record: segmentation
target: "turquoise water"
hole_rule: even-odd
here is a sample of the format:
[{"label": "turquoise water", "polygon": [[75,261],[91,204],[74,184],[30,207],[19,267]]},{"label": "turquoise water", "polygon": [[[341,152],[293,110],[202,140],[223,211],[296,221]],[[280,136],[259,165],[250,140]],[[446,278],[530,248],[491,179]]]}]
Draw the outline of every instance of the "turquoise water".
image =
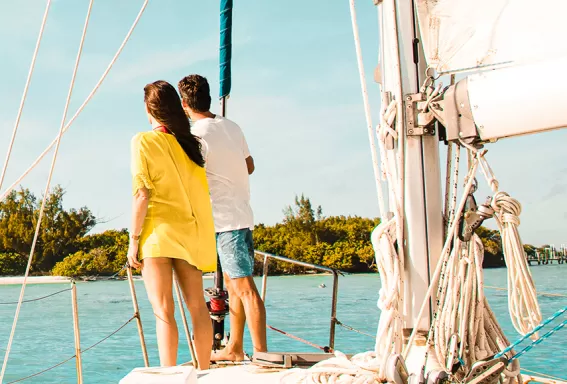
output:
[{"label": "turquoise water", "polygon": [[[74,355],[70,291],[48,299],[23,305],[5,379],[6,383],[42,370]],[[268,324],[320,345],[327,345],[331,295],[332,278],[328,276],[289,276],[285,277],[270,277],[268,281],[267,304]],[[133,315],[128,284],[122,281],[77,283],[82,347],[86,348],[114,331]],[[123,330],[83,355],[84,383],[116,383],[132,369],[143,364],[135,322],[131,322]],[[344,323],[374,335],[379,313],[376,304],[379,281],[377,275],[352,275],[339,278],[338,319]],[[523,357],[522,367],[560,377],[567,377],[564,359],[566,349],[567,330],[562,330]],[[567,285],[564,280],[565,265],[531,267],[539,291],[567,294]],[[157,349],[152,313],[141,281],[136,283],[151,364],[158,365]],[[336,348],[347,353],[354,353],[373,349],[373,343],[371,338],[337,327]],[[514,341],[517,337],[509,321],[506,292],[486,289],[489,301],[507,335]],[[76,383],[74,360],[26,382],[31,383]],[[270,350],[317,351],[311,347],[268,330]],[[3,357],[15,309],[15,305],[0,305],[0,352]],[[555,297],[539,297],[544,317],[567,305],[567,298]],[[485,285],[506,287],[506,269],[485,270]],[[38,297],[65,288],[60,286],[36,286],[26,288],[26,298]],[[19,286],[0,287],[0,302],[18,300]],[[189,352],[181,332],[179,361],[189,360]],[[246,349],[250,352],[250,340],[246,334]],[[327,288],[318,288],[320,283],[325,283]]]}]

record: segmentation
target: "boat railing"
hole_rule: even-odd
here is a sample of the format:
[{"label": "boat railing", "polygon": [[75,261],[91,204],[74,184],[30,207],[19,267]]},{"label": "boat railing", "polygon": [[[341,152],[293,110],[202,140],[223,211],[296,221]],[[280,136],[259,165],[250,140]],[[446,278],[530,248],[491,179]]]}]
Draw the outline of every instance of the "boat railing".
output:
[{"label": "boat railing", "polygon": [[263,257],[263,271],[262,276],[261,299],[265,302],[266,298],[267,284],[269,268],[269,262],[271,259],[303,267],[308,269],[312,269],[332,274],[333,278],[331,309],[330,317],[329,338],[329,343],[328,347],[332,350],[334,349],[335,339],[335,332],[338,321],[336,316],[338,295],[338,286],[339,274],[343,274],[341,272],[335,269],[318,265],[296,260],[281,256],[265,252],[255,250],[255,255]]},{"label": "boat railing", "polygon": [[[80,338],[78,307],[77,292],[76,283],[74,279],[68,277],[56,276],[37,276],[24,278],[18,276],[16,277],[5,277],[0,280],[0,285],[22,285],[25,280],[27,285],[64,284],[69,284],[70,287],[41,297],[20,301],[23,303],[44,300],[71,290],[71,303],[73,323],[74,348],[75,354],[62,363],[75,359],[76,367],[77,383],[83,384],[82,365],[82,352]],[[17,382],[22,381],[48,371],[62,364],[60,363],[38,373],[16,380]],[[18,304],[18,302],[9,302],[1,304]]]}]

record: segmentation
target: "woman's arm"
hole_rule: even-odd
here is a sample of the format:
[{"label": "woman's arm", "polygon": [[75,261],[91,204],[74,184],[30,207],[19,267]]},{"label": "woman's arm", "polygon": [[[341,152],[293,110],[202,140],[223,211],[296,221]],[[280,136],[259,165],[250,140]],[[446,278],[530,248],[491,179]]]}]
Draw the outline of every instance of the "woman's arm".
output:
[{"label": "woman's arm", "polygon": [[147,188],[143,187],[138,190],[137,194],[133,197],[132,206],[132,218],[131,225],[132,235],[139,236],[141,232],[145,217],[147,213],[149,200],[149,192]]},{"label": "woman's arm", "polygon": [[132,215],[130,239],[130,244],[128,254],[129,265],[135,268],[139,268],[141,264],[138,260],[138,249],[139,237],[141,233],[145,217],[147,213],[149,200],[149,190],[144,187],[138,189],[136,195],[134,195],[132,203]]}]

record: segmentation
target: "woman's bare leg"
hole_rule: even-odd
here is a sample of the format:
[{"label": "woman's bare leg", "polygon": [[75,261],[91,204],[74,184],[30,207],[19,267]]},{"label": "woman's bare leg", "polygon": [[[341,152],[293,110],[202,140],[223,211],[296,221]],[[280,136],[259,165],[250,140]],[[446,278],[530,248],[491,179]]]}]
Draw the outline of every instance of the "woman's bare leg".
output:
[{"label": "woman's bare leg", "polygon": [[174,315],[175,307],[173,299],[172,284],[173,277],[172,273],[173,263],[171,258],[145,258],[143,261],[142,274],[148,297],[153,309],[156,319],[156,329],[160,361],[161,366],[176,366],[178,346],[178,331]]},{"label": "woman's bare leg", "polygon": [[197,357],[198,366],[200,370],[204,370],[209,369],[213,338],[213,331],[211,321],[204,297],[203,286],[202,272],[184,260],[178,259],[173,259],[173,264],[176,275],[192,320],[195,349]]}]

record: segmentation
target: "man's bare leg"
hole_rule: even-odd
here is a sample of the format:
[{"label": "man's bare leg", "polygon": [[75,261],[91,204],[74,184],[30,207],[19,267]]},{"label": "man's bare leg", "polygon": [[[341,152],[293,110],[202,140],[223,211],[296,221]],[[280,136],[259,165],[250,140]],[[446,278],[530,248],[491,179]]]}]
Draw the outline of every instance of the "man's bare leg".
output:
[{"label": "man's bare leg", "polygon": [[237,291],[237,296],[241,299],[246,317],[252,340],[254,352],[267,352],[266,323],[266,313],[264,303],[261,298],[251,275],[243,278],[232,280],[233,290]]},{"label": "man's bare leg", "polygon": [[233,291],[230,277],[224,272],[224,281],[229,294],[230,322],[230,338],[228,343],[224,349],[214,352],[211,357],[211,361],[242,361],[244,358],[243,343],[244,328],[246,320],[246,317],[243,305],[241,300],[237,293]]},{"label": "man's bare leg", "polygon": [[212,360],[217,361],[221,360],[240,361],[244,359],[243,343],[244,323],[247,318],[248,326],[251,334],[254,352],[263,352],[267,351],[266,327],[266,316],[265,307],[257,290],[252,277],[248,276],[243,278],[231,279],[227,286],[229,292],[231,311],[230,315],[231,335],[228,344],[224,349],[213,355]]},{"label": "man's bare leg", "polygon": [[252,232],[248,228],[239,230],[217,233],[217,250],[225,273],[225,279],[229,295],[231,309],[230,320],[231,336],[227,346],[212,358],[216,360],[231,360],[236,361],[244,358],[243,343],[244,323],[247,323],[251,334],[254,352],[263,352],[267,350],[266,331],[266,313],[264,304],[260,297],[252,276],[254,267],[254,252]]}]

